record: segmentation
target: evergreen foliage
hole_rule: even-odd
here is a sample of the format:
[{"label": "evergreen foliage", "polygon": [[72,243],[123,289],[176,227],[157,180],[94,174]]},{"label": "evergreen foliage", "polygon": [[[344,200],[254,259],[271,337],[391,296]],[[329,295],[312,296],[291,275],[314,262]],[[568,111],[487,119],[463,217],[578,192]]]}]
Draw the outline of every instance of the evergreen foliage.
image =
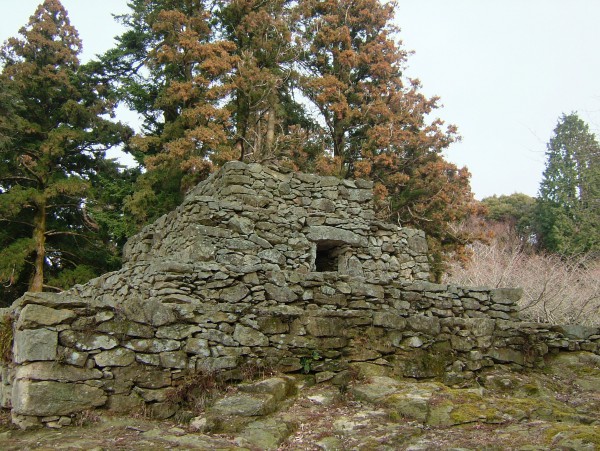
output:
[{"label": "evergreen foliage", "polygon": [[536,211],[536,219],[538,230],[538,244],[546,250],[563,255],[572,255],[600,251],[600,146],[594,134],[590,132],[587,124],[579,118],[577,114],[571,113],[560,118],[547,147],[547,162],[540,188],[538,205]]},{"label": "evergreen foliage", "polygon": [[[129,133],[129,129],[105,118],[112,113],[113,102],[103,96],[107,90],[77,59],[82,46],[76,30],[71,26],[66,12],[58,0],[45,0],[38,8],[18,37],[9,39],[0,51],[2,93],[0,99],[3,104],[10,102],[12,106],[3,117],[0,126],[2,140],[0,167],[0,247],[0,278],[3,287],[0,296],[0,302],[7,304],[26,290],[41,291],[48,287],[49,278],[60,279],[65,271],[82,274],[78,266],[85,263],[91,269],[82,277],[71,276],[68,283],[87,280],[92,273],[99,274],[115,266],[117,250],[109,248],[98,236],[99,227],[91,215],[94,181],[106,168],[115,171],[115,164],[103,158],[106,149],[121,142]],[[54,288],[64,288],[69,285],[62,284]]]},{"label": "evergreen foliage", "polygon": [[[286,165],[294,169],[351,178],[358,177],[374,180],[379,217],[427,231],[435,277],[439,279],[447,256],[466,257],[465,248],[477,236],[453,225],[481,209],[471,194],[468,171],[446,161],[441,153],[458,138],[456,129],[433,117],[440,99],[423,96],[419,82],[403,76],[408,54],[397,39],[399,30],[392,24],[395,3],[376,0],[222,0],[131,0],[129,13],[117,18],[126,28],[113,49],[83,67],[77,58],[82,45],[59,0],[45,0],[22,31],[2,48],[0,147],[2,151],[0,217],[0,278],[5,286],[3,297],[10,300],[26,289],[63,288],[118,265],[119,251],[129,235],[179,204],[187,191],[225,161],[238,159]],[[108,120],[118,98],[143,118],[142,132],[131,138],[129,129]],[[106,149],[126,140],[126,150],[136,157],[140,167],[125,171],[103,157]]]},{"label": "evergreen foliage", "polygon": [[536,229],[535,220],[536,199],[523,193],[515,193],[510,195],[492,196],[482,200],[483,206],[487,209],[486,218],[491,221],[506,224],[509,228],[514,230],[522,243],[536,240],[535,233]]},{"label": "evergreen foliage", "polygon": [[236,0],[213,3],[184,0],[131,1],[131,13],[119,18],[128,30],[117,39],[118,45],[103,56],[100,67],[124,100],[145,118],[144,132],[131,141],[130,147],[147,169],[126,205],[140,226],[178,205],[185,191],[219,165],[231,159],[276,163],[305,171],[348,177],[361,177],[375,180],[381,217],[426,230],[437,263],[447,254],[463,255],[465,245],[474,239],[450,226],[477,209],[469,187],[469,172],[446,161],[441,152],[457,139],[456,128],[429,117],[438,107],[438,99],[423,96],[418,80],[407,80],[402,73],[408,54],[396,40],[398,29],[392,25],[394,5],[377,0],[275,1]]}]

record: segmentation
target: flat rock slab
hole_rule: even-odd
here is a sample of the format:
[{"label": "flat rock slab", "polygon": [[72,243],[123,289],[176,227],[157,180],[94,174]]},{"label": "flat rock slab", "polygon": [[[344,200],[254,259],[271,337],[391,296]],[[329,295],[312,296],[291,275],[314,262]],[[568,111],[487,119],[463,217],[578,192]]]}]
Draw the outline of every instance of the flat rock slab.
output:
[{"label": "flat rock slab", "polygon": [[76,317],[76,315],[73,311],[66,309],[57,309],[35,304],[28,304],[22,310],[17,323],[17,329],[21,329],[36,328],[42,326],[50,326],[70,321]]},{"label": "flat rock slab", "polygon": [[277,406],[277,401],[274,395],[268,394],[252,394],[240,393],[223,398],[216,402],[210,410],[210,415],[225,416],[240,416],[247,417],[268,415],[276,410]]},{"label": "flat rock slab", "polygon": [[25,415],[44,416],[67,415],[106,404],[107,397],[102,389],[83,384],[64,383],[51,381],[35,382],[24,380],[16,380],[13,389],[13,414]]},{"label": "flat rock slab", "polygon": [[263,450],[277,450],[280,444],[290,435],[292,428],[285,422],[280,419],[270,418],[268,419],[255,421],[247,425],[241,432],[236,442],[240,445]]},{"label": "flat rock slab", "polygon": [[381,376],[370,377],[369,383],[363,384],[359,384],[352,387],[352,393],[355,397],[357,399],[369,402],[376,402],[399,391],[401,387],[401,382],[392,378]]},{"label": "flat rock slab", "polygon": [[296,389],[294,379],[289,377],[275,377],[252,383],[240,384],[238,387],[239,390],[246,393],[250,393],[269,394],[275,397],[275,399],[279,401],[294,393]]}]

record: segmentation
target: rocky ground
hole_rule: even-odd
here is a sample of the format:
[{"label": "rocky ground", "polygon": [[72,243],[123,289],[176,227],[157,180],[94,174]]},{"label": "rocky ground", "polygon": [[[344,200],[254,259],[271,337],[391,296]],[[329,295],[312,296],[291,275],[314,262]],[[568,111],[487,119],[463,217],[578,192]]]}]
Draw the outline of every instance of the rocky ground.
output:
[{"label": "rocky ground", "polygon": [[99,411],[89,412],[74,419],[74,425],[58,429],[18,430],[11,426],[8,413],[4,413],[0,422],[0,450],[52,449],[121,450],[186,449],[229,450],[431,450],[435,449],[538,450],[554,449],[571,450],[600,450],[600,357],[589,353],[565,353],[549,359],[545,367],[534,372],[511,371],[507,368],[497,368],[482,373],[469,387],[448,387],[436,381],[389,378],[376,367],[362,366],[361,371],[350,380],[337,385],[327,382],[316,384],[310,376],[272,376],[259,381],[224,388],[214,397],[206,395],[207,384],[189,384],[190,393],[178,393],[179,399],[188,402],[187,408],[171,421],[152,420],[141,412],[130,417],[108,416]]}]

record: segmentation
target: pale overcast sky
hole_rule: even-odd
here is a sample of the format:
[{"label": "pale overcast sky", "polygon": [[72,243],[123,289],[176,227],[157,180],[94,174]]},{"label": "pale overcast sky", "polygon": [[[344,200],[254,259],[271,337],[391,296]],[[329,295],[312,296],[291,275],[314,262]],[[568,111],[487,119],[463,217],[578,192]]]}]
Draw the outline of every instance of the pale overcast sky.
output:
[{"label": "pale overcast sky", "polygon": [[[520,192],[536,196],[544,165],[546,144],[561,114],[577,111],[597,134],[600,130],[600,29],[600,0],[398,0],[396,19],[405,48],[416,51],[408,61],[407,75],[422,80],[424,94],[440,96],[443,107],[437,114],[445,120],[458,126],[464,140],[448,149],[447,158],[461,166],[466,165],[472,173],[472,188],[478,199],[494,194],[508,194]],[[62,0],[74,26],[79,30],[84,46],[83,60],[112,47],[113,37],[121,31],[110,14],[127,12],[126,0]],[[0,42],[16,34],[35,10],[39,0],[0,0]]]}]

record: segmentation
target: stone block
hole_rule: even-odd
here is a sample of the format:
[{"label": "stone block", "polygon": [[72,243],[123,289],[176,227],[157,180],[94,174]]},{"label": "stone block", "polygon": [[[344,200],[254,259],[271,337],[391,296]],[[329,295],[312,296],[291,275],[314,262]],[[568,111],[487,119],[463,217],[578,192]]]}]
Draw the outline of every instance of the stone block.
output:
[{"label": "stone block", "polygon": [[558,332],[562,334],[568,338],[580,340],[586,340],[595,335],[600,334],[600,329],[594,327],[575,325],[562,325],[560,326],[553,326],[551,330]]},{"label": "stone block", "polygon": [[245,393],[256,393],[269,394],[274,396],[276,400],[282,400],[291,395],[295,392],[296,388],[293,378],[287,377],[275,377],[252,383],[245,383],[238,385],[238,390]]},{"label": "stone block", "polygon": [[170,370],[163,370],[153,367],[149,367],[139,364],[133,364],[126,367],[117,367],[112,369],[115,381],[122,384],[132,383],[139,387],[153,389],[163,388],[170,386],[172,382]]},{"label": "stone block", "polygon": [[333,294],[324,293],[320,290],[315,290],[314,295],[314,303],[321,305],[334,305],[340,307],[346,307],[348,303],[347,296],[341,293],[335,293],[335,289]]},{"label": "stone block", "polygon": [[27,329],[25,330],[17,330],[15,333],[13,350],[15,363],[19,364],[24,362],[43,361],[48,361],[55,360],[57,355],[58,337],[58,332],[46,329]]},{"label": "stone block", "polygon": [[289,330],[289,323],[285,322],[280,318],[272,317],[260,317],[256,319],[256,320],[261,331],[266,334],[278,334],[287,333]]},{"label": "stone block", "polygon": [[164,402],[168,400],[170,394],[173,394],[174,388],[150,389],[144,389],[136,387],[133,392],[138,395],[146,402]]},{"label": "stone block", "polygon": [[111,350],[103,351],[93,356],[97,366],[102,367],[125,366],[132,364],[135,360],[135,353],[131,350],[120,347],[118,347]]},{"label": "stone block", "polygon": [[233,339],[243,346],[268,346],[269,342],[269,338],[261,332],[252,328],[243,326],[238,323],[235,327],[233,335]]},{"label": "stone block", "polygon": [[27,380],[17,380],[13,386],[13,413],[20,415],[47,416],[56,415],[67,415],[106,404],[107,397],[102,389],[90,386],[84,383],[67,383],[51,381],[36,382]]},{"label": "stone block", "polygon": [[421,315],[415,315],[413,316],[409,316],[407,320],[408,327],[413,330],[419,332],[432,336],[435,336],[440,333],[440,322],[438,318],[429,316]]},{"label": "stone block", "polygon": [[355,281],[350,283],[352,290],[352,294],[356,296],[363,296],[375,298],[383,300],[385,296],[384,286],[360,282]]},{"label": "stone block", "polygon": [[66,309],[56,309],[35,304],[27,304],[22,310],[16,325],[17,329],[23,329],[38,328],[41,326],[51,326],[63,323],[67,323],[77,317],[73,311]]},{"label": "stone block", "polygon": [[268,394],[254,393],[252,394],[243,393],[229,396],[219,400],[210,408],[209,413],[212,417],[213,415],[224,416],[239,416],[246,417],[261,416],[269,414],[273,412],[277,409],[277,400],[274,395]]},{"label": "stone block", "polygon": [[157,403],[148,404],[148,408],[147,412],[150,418],[161,420],[167,419],[173,416],[177,413],[178,407],[177,403],[169,402],[157,402]]},{"label": "stone block", "polygon": [[218,343],[222,344],[226,346],[236,346],[237,343],[230,334],[225,333],[219,330],[210,329],[196,337],[199,338]]},{"label": "stone block", "polygon": [[409,248],[413,251],[420,254],[426,254],[428,251],[428,245],[425,237],[423,233],[411,236],[407,240]]},{"label": "stone block", "polygon": [[101,371],[94,369],[83,368],[74,366],[61,364],[57,362],[40,361],[18,366],[15,371],[15,380],[33,380],[42,381],[46,380],[66,382],[78,382],[96,379],[101,379],[103,375]]},{"label": "stone block", "polygon": [[25,306],[31,304],[35,304],[53,308],[75,308],[88,306],[87,301],[77,296],[64,293],[58,293],[42,292],[38,293],[30,292],[26,292],[19,300],[20,305]]},{"label": "stone block", "polygon": [[183,351],[172,351],[170,352],[164,352],[160,353],[160,358],[161,366],[165,368],[171,368],[182,369],[187,367],[187,354]]},{"label": "stone block", "polygon": [[181,347],[181,343],[177,340],[165,339],[133,339],[128,341],[123,346],[136,352],[149,353],[159,353],[177,350]]},{"label": "stone block", "polygon": [[245,298],[251,291],[243,284],[239,283],[231,287],[226,288],[222,290],[219,296],[220,300],[227,302],[233,303],[238,302]]},{"label": "stone block", "polygon": [[106,407],[109,411],[117,413],[129,413],[142,409],[144,405],[144,401],[141,396],[136,393],[126,394],[113,394],[109,396],[106,405]]},{"label": "stone block", "polygon": [[403,317],[388,311],[383,311],[379,312],[375,312],[373,315],[373,326],[381,326],[389,329],[404,330],[407,324],[407,320]]},{"label": "stone block", "polygon": [[206,339],[190,337],[187,341],[184,348],[185,352],[189,354],[199,355],[207,357],[211,356],[210,348]]},{"label": "stone block", "polygon": [[521,298],[523,294],[523,288],[499,288],[491,291],[491,298],[493,302],[503,304],[514,304],[518,302]]},{"label": "stone block", "polygon": [[221,357],[211,357],[200,359],[196,361],[196,370],[207,371],[209,372],[235,368],[238,366],[239,361],[238,357],[234,356],[225,356]]},{"label": "stone block", "polygon": [[119,318],[115,318],[115,319],[101,323],[96,327],[97,331],[106,333],[110,335],[135,337],[144,338],[152,338],[154,335],[154,331],[151,326]]},{"label": "stone block", "polygon": [[268,263],[272,263],[280,266],[284,266],[286,262],[286,257],[278,251],[274,249],[267,249],[258,253],[258,257],[262,260]]},{"label": "stone block", "polygon": [[502,363],[516,363],[520,365],[524,365],[524,356],[522,352],[513,349],[507,348],[494,348],[489,351],[487,355],[495,361]]},{"label": "stone block", "polygon": [[64,330],[59,334],[60,342],[62,345],[74,348],[80,351],[105,350],[112,349],[119,345],[116,338],[108,335],[82,331]]},{"label": "stone block", "polygon": [[367,239],[351,231],[328,226],[309,226],[307,233],[307,239],[314,242],[329,242],[336,245],[347,244],[352,246],[367,247],[368,244]]},{"label": "stone block", "polygon": [[317,337],[333,337],[344,336],[345,323],[343,319],[332,317],[309,317],[306,324],[306,331],[311,335]]},{"label": "stone block", "polygon": [[200,331],[202,329],[196,325],[184,324],[173,324],[175,325],[163,326],[159,327],[156,332],[156,337],[169,339],[180,340],[191,336],[195,333]]},{"label": "stone block", "polygon": [[295,292],[286,286],[281,287],[267,282],[264,286],[266,293],[268,299],[283,303],[288,303],[296,301],[298,297]]},{"label": "stone block", "polygon": [[123,309],[127,318],[135,319],[136,322],[154,326],[161,326],[177,322],[177,317],[172,307],[164,304],[157,299],[142,299],[132,296],[127,298],[123,304]]}]

